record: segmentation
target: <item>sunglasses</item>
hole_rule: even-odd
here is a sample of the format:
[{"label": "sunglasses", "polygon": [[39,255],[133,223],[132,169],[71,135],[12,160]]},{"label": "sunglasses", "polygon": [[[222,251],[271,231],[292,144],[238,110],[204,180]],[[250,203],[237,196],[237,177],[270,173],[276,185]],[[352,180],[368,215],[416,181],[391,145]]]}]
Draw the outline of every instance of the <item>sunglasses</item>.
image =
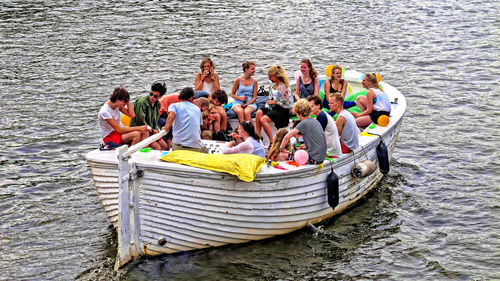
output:
[{"label": "sunglasses", "polygon": [[152,93],[154,92],[150,92],[150,96],[154,96],[154,98],[158,98],[160,96]]}]

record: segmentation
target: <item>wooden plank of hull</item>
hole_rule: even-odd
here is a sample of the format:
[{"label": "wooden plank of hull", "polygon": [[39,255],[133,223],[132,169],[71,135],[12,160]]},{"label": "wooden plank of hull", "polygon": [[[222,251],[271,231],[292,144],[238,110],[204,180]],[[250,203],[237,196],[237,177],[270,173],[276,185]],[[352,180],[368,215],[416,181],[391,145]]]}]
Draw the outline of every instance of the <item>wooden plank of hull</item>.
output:
[{"label": "wooden plank of hull", "polygon": [[117,227],[118,215],[119,212],[118,207],[118,193],[119,195],[118,179],[117,164],[105,164],[97,162],[89,161],[89,163],[93,177],[94,184],[100,200],[101,204],[105,211],[109,221],[112,223],[115,228]]}]

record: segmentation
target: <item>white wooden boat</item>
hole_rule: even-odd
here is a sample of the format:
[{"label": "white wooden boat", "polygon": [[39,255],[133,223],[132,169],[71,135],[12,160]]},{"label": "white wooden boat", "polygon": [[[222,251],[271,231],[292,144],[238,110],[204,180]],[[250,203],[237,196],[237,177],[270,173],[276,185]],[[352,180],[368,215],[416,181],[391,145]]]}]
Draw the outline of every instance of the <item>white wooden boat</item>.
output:
[{"label": "white wooden boat", "polygon": [[[161,161],[161,151],[135,152],[162,136],[158,134],[130,148],[123,146],[118,150],[110,151],[91,150],[86,156],[100,200],[110,221],[118,231],[118,251],[115,270],[130,260],[145,255],[166,254],[258,240],[292,232],[309,224],[315,224],[345,210],[369,192],[384,177],[379,168],[376,147],[383,140],[387,147],[389,160],[392,155],[407,106],[404,96],[388,83],[380,83],[393,102],[389,126],[385,127],[377,126],[366,131],[380,136],[360,136],[360,149],[336,159],[334,165],[325,160],[323,167],[315,165],[304,165],[297,167],[279,163],[288,170],[281,170],[264,164],[252,182],[245,182],[229,174]],[[352,172],[354,164],[368,159],[373,161],[377,167],[375,171],[363,177],[353,177]],[[326,179],[333,169],[338,179],[338,194],[328,194]],[[356,91],[361,88],[359,77],[351,77],[350,83]]]}]

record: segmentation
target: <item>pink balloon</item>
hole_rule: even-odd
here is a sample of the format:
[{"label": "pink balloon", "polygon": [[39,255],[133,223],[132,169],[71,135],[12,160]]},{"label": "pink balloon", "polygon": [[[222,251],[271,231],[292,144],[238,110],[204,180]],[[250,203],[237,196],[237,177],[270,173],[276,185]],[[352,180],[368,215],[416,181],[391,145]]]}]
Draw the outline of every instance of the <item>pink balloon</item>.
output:
[{"label": "pink balloon", "polygon": [[295,80],[297,80],[301,75],[302,77],[302,72],[299,70],[297,70],[294,75]]},{"label": "pink balloon", "polygon": [[294,156],[294,160],[297,164],[302,165],[303,165],[307,162],[309,157],[307,151],[303,150],[299,150],[295,152]]}]

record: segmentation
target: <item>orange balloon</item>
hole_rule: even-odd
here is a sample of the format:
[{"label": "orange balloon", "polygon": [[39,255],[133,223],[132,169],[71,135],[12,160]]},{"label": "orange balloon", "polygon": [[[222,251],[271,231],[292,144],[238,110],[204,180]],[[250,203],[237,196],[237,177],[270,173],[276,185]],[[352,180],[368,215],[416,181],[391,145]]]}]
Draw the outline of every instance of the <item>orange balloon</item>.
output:
[{"label": "orange balloon", "polygon": [[331,77],[332,70],[334,66],[335,65],[328,65],[325,70],[325,74],[327,77]]},{"label": "orange balloon", "polygon": [[131,118],[128,116],[124,114],[121,117],[121,123],[125,126],[129,127],[130,126]]},{"label": "orange balloon", "polygon": [[380,74],[378,73],[376,73],[377,82],[380,83],[382,79]]},{"label": "orange balloon", "polygon": [[390,121],[389,117],[386,115],[382,115],[378,117],[377,124],[384,127],[388,125]]}]

